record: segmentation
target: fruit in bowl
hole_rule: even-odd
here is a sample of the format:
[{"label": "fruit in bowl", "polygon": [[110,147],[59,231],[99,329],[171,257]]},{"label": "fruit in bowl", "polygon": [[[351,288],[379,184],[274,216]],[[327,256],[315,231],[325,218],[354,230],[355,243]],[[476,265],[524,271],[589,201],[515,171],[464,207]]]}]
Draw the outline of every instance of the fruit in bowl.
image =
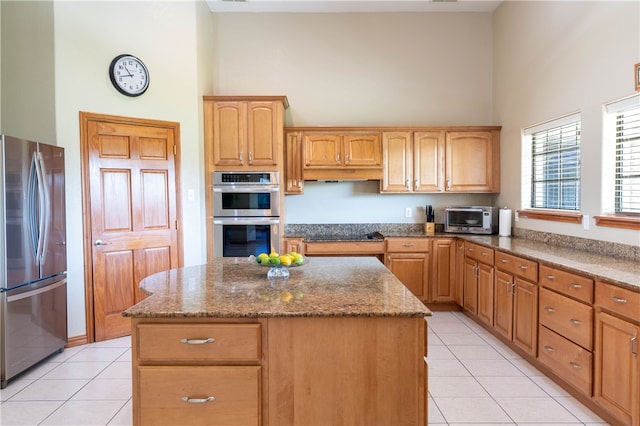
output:
[{"label": "fruit in bowl", "polygon": [[265,266],[280,266],[289,267],[302,266],[305,262],[305,258],[300,254],[296,252],[291,252],[284,254],[280,254],[273,252],[268,254],[266,253],[261,253],[257,256],[249,256],[250,261],[253,261],[258,264]]}]

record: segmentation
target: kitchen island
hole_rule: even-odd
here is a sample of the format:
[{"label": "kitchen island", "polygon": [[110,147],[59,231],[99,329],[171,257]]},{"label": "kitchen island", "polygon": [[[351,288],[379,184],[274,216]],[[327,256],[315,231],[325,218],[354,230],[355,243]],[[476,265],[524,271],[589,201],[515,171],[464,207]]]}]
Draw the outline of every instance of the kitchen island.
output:
[{"label": "kitchen island", "polygon": [[302,267],[290,268],[289,280],[269,281],[266,277],[268,268],[250,263],[243,258],[219,258],[205,265],[176,269],[152,275],[141,282],[141,289],[151,296],[124,312],[132,321],[133,425],[155,424],[268,425],[417,425],[427,423],[427,342],[425,317],[432,313],[375,258],[326,258],[313,259]]}]

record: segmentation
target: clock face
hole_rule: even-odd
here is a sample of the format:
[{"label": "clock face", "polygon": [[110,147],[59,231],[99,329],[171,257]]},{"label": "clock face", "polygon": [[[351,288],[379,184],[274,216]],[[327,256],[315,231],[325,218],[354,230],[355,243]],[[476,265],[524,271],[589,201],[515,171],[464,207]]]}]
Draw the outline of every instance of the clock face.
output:
[{"label": "clock face", "polygon": [[144,93],[147,89],[149,85],[149,74],[147,68],[141,60],[132,55],[124,54],[114,58],[110,65],[109,70],[110,79],[116,89],[123,94],[129,96],[138,96]]}]

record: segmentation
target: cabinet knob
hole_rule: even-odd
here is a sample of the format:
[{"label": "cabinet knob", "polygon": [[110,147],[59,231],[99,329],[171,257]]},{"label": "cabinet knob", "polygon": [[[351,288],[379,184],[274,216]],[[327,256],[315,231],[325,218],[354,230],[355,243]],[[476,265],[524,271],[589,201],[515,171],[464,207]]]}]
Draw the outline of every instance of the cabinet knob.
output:
[{"label": "cabinet knob", "polygon": [[545,308],[544,306],[545,311],[549,312],[550,313],[555,313],[555,309],[554,309],[551,307],[546,306]]}]

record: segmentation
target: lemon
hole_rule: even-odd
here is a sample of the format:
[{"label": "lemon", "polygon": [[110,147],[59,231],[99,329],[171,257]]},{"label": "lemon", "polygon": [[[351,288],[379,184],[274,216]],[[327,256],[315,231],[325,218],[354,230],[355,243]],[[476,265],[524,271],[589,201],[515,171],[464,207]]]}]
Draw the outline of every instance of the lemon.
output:
[{"label": "lemon", "polygon": [[280,256],[281,265],[286,266],[290,266],[293,260],[294,259],[290,256],[288,255],[287,255]]},{"label": "lemon", "polygon": [[268,256],[271,258],[275,258],[279,257],[279,254],[275,252],[271,252]]},{"label": "lemon", "polygon": [[293,299],[293,295],[288,291],[284,291],[281,295],[281,300],[284,302],[289,302]]}]

